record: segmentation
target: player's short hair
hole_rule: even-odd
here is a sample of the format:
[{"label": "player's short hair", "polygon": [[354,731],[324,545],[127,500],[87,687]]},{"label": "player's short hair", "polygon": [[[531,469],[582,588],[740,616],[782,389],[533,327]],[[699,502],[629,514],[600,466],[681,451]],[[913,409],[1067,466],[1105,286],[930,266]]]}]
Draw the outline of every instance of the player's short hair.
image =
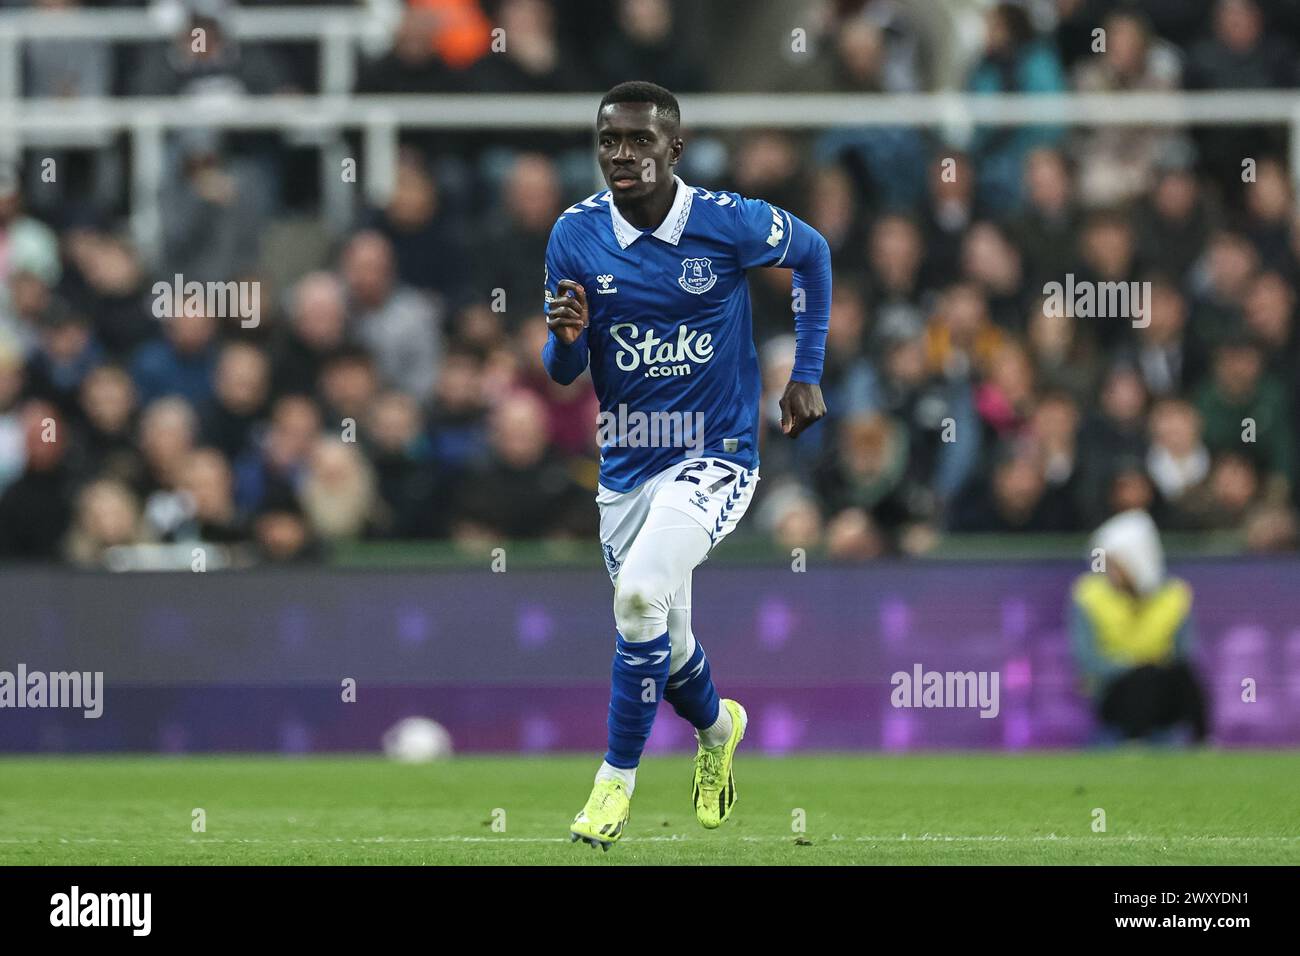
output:
[{"label": "player's short hair", "polygon": [[598,115],[608,105],[622,103],[647,103],[652,105],[656,111],[668,118],[674,127],[680,125],[680,109],[678,101],[673,93],[660,85],[646,81],[628,81],[616,85],[603,96],[598,107]]}]

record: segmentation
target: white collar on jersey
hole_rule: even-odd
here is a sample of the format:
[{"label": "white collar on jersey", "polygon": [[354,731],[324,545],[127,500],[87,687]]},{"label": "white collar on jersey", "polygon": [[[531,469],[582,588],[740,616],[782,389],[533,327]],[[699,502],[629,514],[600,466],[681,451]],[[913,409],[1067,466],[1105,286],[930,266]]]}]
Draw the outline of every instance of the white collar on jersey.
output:
[{"label": "white collar on jersey", "polygon": [[[663,221],[652,233],[656,238],[674,245],[678,244],[689,217],[694,193],[693,188],[684,183],[680,177],[673,175],[677,188],[673,203]],[[607,193],[607,201],[609,206],[614,233],[621,248],[625,249],[642,236],[643,232],[628,222],[620,213],[613,199],[612,193]]]}]

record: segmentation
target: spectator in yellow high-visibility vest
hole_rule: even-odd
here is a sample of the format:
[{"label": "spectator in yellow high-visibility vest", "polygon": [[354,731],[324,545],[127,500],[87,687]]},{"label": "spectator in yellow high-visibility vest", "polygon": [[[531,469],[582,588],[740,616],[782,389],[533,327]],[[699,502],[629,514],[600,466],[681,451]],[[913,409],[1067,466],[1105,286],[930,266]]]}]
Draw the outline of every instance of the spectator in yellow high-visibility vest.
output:
[{"label": "spectator in yellow high-visibility vest", "polygon": [[1084,574],[1074,584],[1069,614],[1072,645],[1105,740],[1130,739],[1173,741],[1189,734],[1193,741],[1202,742],[1208,730],[1204,695],[1192,664],[1192,590],[1185,581],[1167,576],[1159,532],[1147,512],[1130,509],[1111,518],[1100,527],[1093,538],[1094,571]]}]

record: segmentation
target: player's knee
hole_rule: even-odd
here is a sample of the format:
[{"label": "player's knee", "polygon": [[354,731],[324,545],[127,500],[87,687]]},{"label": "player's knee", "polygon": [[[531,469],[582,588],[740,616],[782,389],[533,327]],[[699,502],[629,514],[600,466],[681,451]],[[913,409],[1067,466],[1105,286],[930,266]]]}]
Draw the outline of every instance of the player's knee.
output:
[{"label": "player's knee", "polygon": [[626,640],[635,641],[651,640],[663,633],[667,628],[667,613],[668,595],[651,581],[641,578],[621,578],[615,596],[614,609],[615,619],[619,632]]}]

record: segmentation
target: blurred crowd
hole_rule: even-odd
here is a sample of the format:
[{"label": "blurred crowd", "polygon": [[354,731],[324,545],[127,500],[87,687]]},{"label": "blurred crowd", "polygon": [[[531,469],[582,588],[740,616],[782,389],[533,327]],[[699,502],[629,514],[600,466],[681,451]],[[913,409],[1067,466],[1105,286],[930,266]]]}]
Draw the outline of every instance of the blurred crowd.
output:
[{"label": "blurred crowd", "polygon": [[[595,536],[595,401],[587,378],[562,388],[542,371],[541,269],[548,234],[560,211],[593,191],[590,136],[500,134],[404,136],[393,192],[384,205],[358,208],[352,229],[324,244],[317,224],[289,245],[303,266],[282,281],[266,237],[304,201],[300,159],[274,135],[225,136],[199,129],[172,139],[160,261],[147,261],[124,230],[121,143],[59,155],[78,175],[42,183],[40,153],[0,175],[0,559],[59,560],[95,567],[122,546],[213,543],[251,560],[310,560],[356,540],[451,540],[479,545],[513,539]],[[1163,530],[1229,531],[1260,552],[1297,547],[1296,293],[1300,279],[1300,227],[1282,129],[981,128],[959,145],[913,127],[796,134],[759,128],[735,136],[693,130],[687,109],[684,180],[773,201],[817,227],[832,247],[835,286],[824,383],[829,417],[794,444],[780,435],[777,401],[794,361],[789,272],[760,269],[749,278],[764,385],[761,487],[742,531],[848,558],[925,552],[950,532],[1085,532],[1120,510],[1147,509]],[[1297,85],[1300,3],[1238,0],[1051,1],[983,5],[983,40],[962,71],[970,92],[1020,92],[1291,88]],[[362,62],[359,92],[593,92],[628,78],[653,79],[681,92],[730,89],[684,4],[647,0],[592,4],[557,0],[411,0],[388,51]],[[221,33],[227,9],[199,0],[186,21],[211,27],[205,52],[179,41],[126,54],[103,43],[32,45],[24,65],[25,94],[33,96],[311,92],[312,65],[298,51],[237,46]],[[772,90],[894,91],[934,88],[935,40],[903,2],[818,3],[819,54],[783,64]],[[1124,318],[1078,318],[1044,307],[1045,286],[1072,281],[1150,283],[1145,327]],[[259,282],[261,315],[255,327],[154,290],[177,275],[202,282]],[[507,53],[489,51],[493,26],[506,29]]]}]

